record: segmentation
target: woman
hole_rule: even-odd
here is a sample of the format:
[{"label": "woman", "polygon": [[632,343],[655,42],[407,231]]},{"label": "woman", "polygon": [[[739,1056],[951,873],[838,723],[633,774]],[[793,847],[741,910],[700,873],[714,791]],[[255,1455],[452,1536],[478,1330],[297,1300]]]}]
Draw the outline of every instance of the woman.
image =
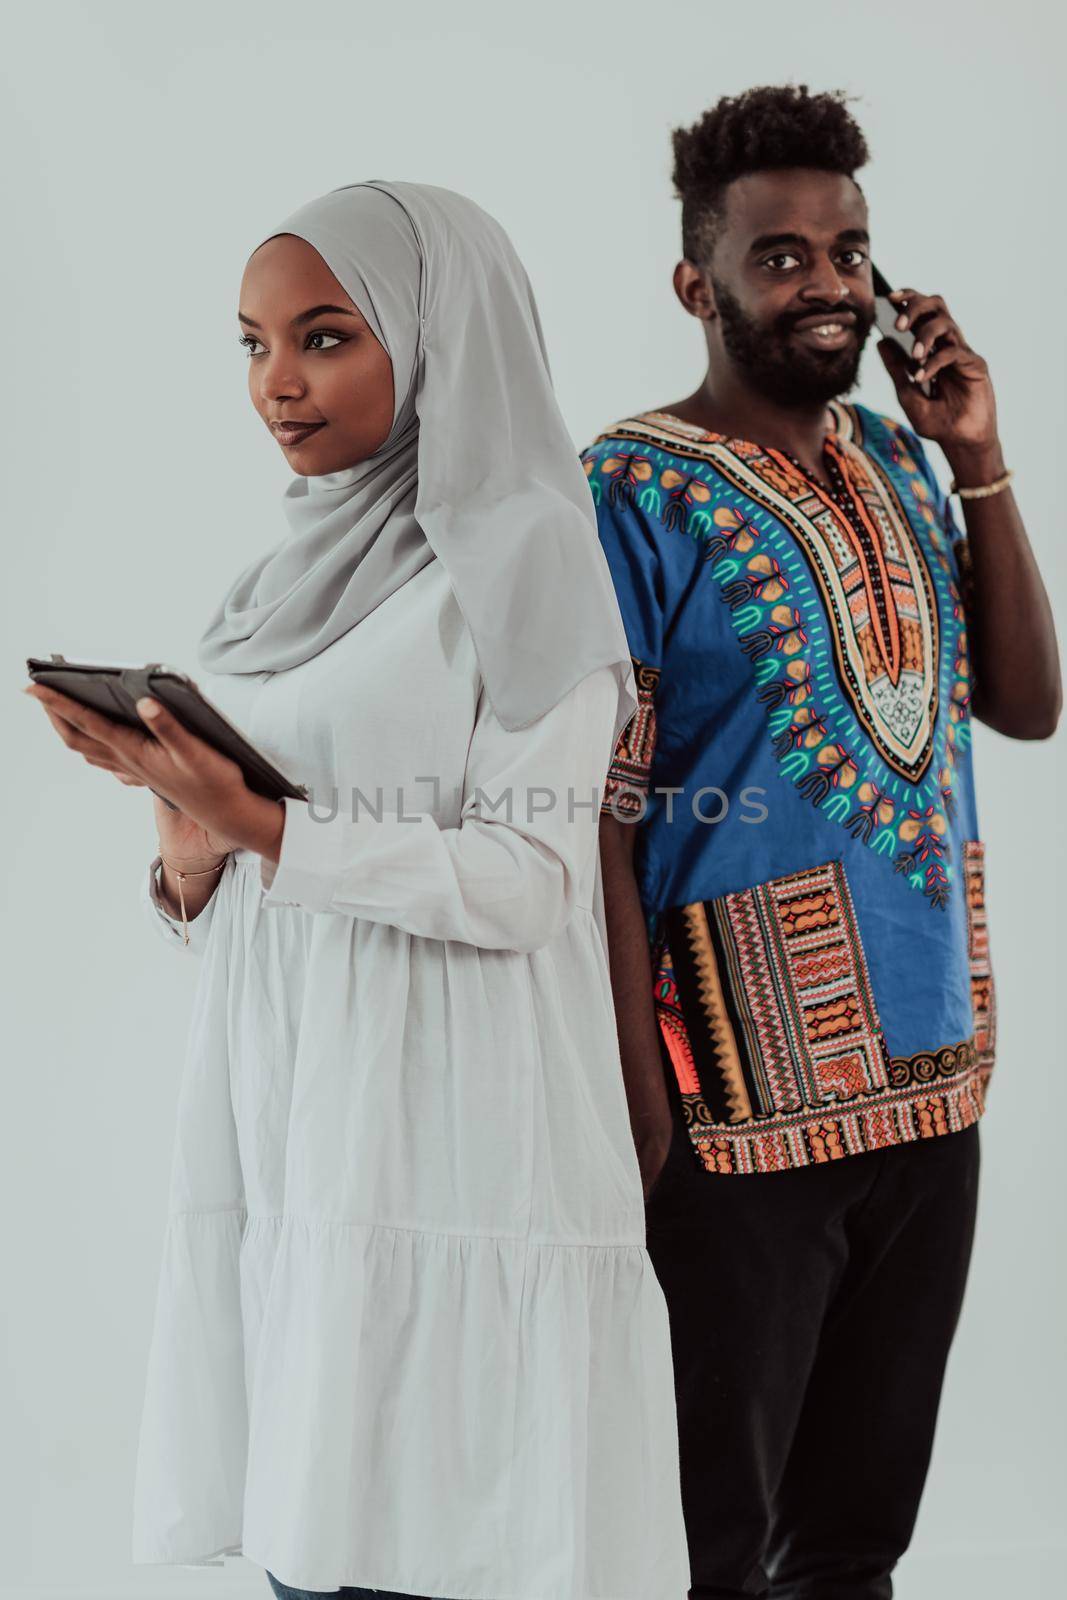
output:
[{"label": "woman", "polygon": [[143,888],[146,912],[173,949],[200,954],[137,1471],[135,1560],[190,1564],[241,1551],[269,1571],[276,1594],[368,1590],[469,1600],[681,1596],[688,1586],[666,1307],[645,1251],[642,1187],[627,1118],[604,941],[595,798],[635,699],[627,647],[583,475],[555,402],[529,282],[503,230],[468,199],[425,185],[371,183],[337,189],[298,211],[252,252],[242,281],[240,314],[254,404],[297,474],[284,496],[290,536],[236,579],[200,641],[201,687],[284,770],[310,787],[313,805],[252,795],[236,769],[149,701],[142,734],[37,690],[66,743],[123,781],[152,787],[161,846]]}]

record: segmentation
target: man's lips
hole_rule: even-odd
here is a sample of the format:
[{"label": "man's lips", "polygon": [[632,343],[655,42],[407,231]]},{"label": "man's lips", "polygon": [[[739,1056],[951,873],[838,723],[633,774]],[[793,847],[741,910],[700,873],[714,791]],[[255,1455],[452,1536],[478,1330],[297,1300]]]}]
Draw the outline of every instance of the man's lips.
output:
[{"label": "man's lips", "polygon": [[304,422],[293,419],[272,421],[269,425],[275,437],[281,444],[289,446],[300,442],[323,427],[325,423],[320,421]]},{"label": "man's lips", "polygon": [[844,347],[855,338],[857,327],[857,319],[854,313],[842,310],[833,312],[814,313],[796,320],[790,328],[789,333],[796,336],[807,348],[836,350]]},{"label": "man's lips", "polygon": [[845,322],[854,326],[857,320],[855,312],[845,307],[840,307],[835,309],[809,313],[797,318],[793,321],[792,326],[797,329],[821,325],[830,321]]}]

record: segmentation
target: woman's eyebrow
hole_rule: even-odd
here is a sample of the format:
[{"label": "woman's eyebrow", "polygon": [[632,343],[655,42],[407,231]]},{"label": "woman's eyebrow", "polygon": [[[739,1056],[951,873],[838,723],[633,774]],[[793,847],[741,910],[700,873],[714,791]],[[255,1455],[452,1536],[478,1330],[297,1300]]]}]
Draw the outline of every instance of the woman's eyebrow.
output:
[{"label": "woman's eyebrow", "polygon": [[[291,321],[291,326],[298,326],[314,319],[320,315],[328,313],[352,317],[356,314],[342,307],[329,304],[321,304],[297,314]],[[238,320],[242,323],[253,328],[262,328],[258,322],[239,311]]]}]

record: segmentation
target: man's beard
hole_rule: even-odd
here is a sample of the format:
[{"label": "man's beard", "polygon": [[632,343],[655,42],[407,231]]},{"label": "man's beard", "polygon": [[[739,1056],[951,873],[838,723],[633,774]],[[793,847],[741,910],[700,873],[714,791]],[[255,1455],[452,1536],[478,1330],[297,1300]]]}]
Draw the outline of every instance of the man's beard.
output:
[{"label": "man's beard", "polygon": [[[858,380],[862,350],[873,323],[873,315],[855,304],[847,307],[855,319],[855,342],[839,350],[801,349],[789,341],[796,322],[821,310],[819,306],[810,306],[802,312],[783,314],[764,326],[748,315],[728,289],[712,280],[725,349],[753,389],[785,408],[801,408],[824,403],[851,390]],[[826,306],[827,322],[845,308]]]}]

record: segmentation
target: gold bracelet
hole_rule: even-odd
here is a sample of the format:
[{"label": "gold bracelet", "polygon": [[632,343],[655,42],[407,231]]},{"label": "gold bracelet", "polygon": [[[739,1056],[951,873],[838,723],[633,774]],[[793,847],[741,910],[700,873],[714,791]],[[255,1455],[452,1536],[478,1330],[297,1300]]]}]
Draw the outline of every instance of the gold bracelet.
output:
[{"label": "gold bracelet", "polygon": [[990,484],[973,487],[960,487],[953,478],[950,488],[950,494],[956,494],[962,499],[981,499],[997,494],[1007,487],[1014,475],[1013,469],[1008,469],[1002,476]]},{"label": "gold bracelet", "polygon": [[184,939],[186,945],[190,943],[183,889],[184,878],[203,876],[225,867],[230,854],[228,851],[223,860],[214,867],[197,873],[189,873],[175,867],[159,854],[161,863],[175,873],[177,878]]}]

